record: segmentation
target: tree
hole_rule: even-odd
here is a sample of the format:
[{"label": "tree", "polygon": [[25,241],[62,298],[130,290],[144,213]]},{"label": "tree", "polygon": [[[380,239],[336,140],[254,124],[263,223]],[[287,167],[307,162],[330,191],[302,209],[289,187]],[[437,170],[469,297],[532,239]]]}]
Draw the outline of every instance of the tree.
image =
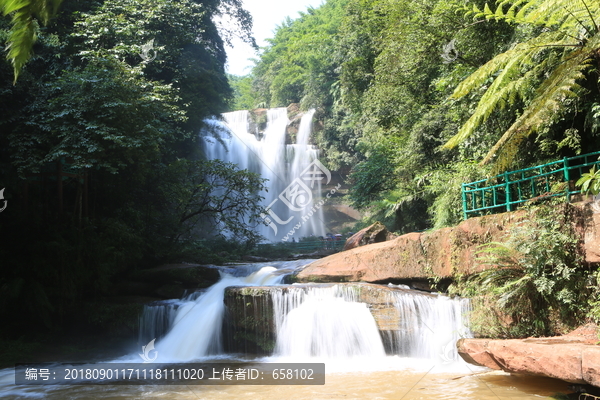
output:
[{"label": "tree", "polygon": [[558,122],[573,105],[573,99],[577,99],[585,91],[581,83],[590,77],[591,68],[598,59],[600,40],[597,17],[600,13],[600,2],[585,0],[522,0],[517,2],[501,1],[494,12],[486,5],[482,11],[476,6],[469,12],[477,16],[536,28],[537,34],[493,58],[458,85],[452,96],[457,99],[485,86],[485,91],[471,117],[461,128],[456,135],[445,144],[445,148],[452,148],[467,139],[485,122],[494,111],[522,102],[524,106],[520,114],[489,151],[481,163],[494,162],[497,170],[506,169],[514,162],[521,144],[528,136]]},{"label": "tree", "polygon": [[97,59],[81,68],[64,72],[60,78],[40,86],[37,98],[28,108],[21,130],[15,130],[10,136],[10,143],[14,150],[13,159],[21,173],[38,171],[44,164],[67,158],[74,169],[104,169],[114,173],[136,162],[149,162],[159,156],[159,148],[169,142],[177,131],[175,123],[185,119],[184,112],[178,106],[177,92],[167,85],[147,81],[139,68],[131,68],[125,63],[115,60]]},{"label": "tree", "polygon": [[[184,239],[189,240],[191,236],[206,236],[206,229],[213,231],[208,237],[221,236],[230,236],[246,242],[257,243],[261,237],[256,232],[257,225],[261,223],[262,219],[260,215],[263,211],[260,203],[263,198],[257,193],[265,189],[264,184],[265,180],[258,175],[245,170],[240,170],[233,164],[217,160],[200,160],[194,161],[178,160],[169,167],[172,180],[164,186],[170,188],[166,200],[173,203],[173,207],[168,207],[174,214],[175,230],[169,241],[178,242]],[[199,233],[197,227],[202,229],[205,233]]]}]

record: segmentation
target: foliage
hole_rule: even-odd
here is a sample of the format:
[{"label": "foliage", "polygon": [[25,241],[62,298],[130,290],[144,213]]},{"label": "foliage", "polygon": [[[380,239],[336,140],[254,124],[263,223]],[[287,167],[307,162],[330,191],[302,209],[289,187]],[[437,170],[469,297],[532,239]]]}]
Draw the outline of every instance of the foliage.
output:
[{"label": "foliage", "polygon": [[183,238],[191,238],[201,236],[196,230],[209,228],[215,230],[212,236],[229,236],[251,244],[256,242],[261,238],[256,232],[256,227],[263,219],[259,217],[262,210],[260,203],[262,198],[258,193],[265,189],[264,184],[265,180],[261,178],[256,174],[245,170],[239,170],[235,165],[218,160],[209,161],[203,160],[192,161],[184,160],[179,160],[170,167],[168,172],[170,176],[169,183],[164,185],[167,194],[164,199],[173,203],[168,209],[174,213],[175,233],[170,241],[179,241]]},{"label": "foliage", "polygon": [[587,173],[583,173],[579,180],[576,183],[576,187],[581,187],[581,194],[588,194],[590,193],[595,196],[600,193],[600,170],[596,170],[596,164]]},{"label": "foliage", "polygon": [[470,136],[495,110],[516,105],[518,101],[525,105],[519,115],[483,159],[483,163],[495,162],[497,170],[504,170],[514,162],[522,142],[531,134],[556,123],[570,108],[574,100],[581,95],[584,89],[580,83],[586,79],[600,47],[600,35],[595,17],[600,11],[600,5],[596,2],[585,1],[528,0],[516,2],[502,1],[494,12],[487,6],[482,10],[475,6],[469,12],[489,20],[500,20],[515,24],[530,25],[542,28],[531,38],[521,42],[490,60],[457,86],[453,94],[453,98],[460,98],[484,86],[485,91],[472,115],[455,136],[446,143],[446,147],[452,148]]},{"label": "foliage", "polygon": [[287,106],[291,103],[300,103],[304,109],[315,108],[319,105],[331,103],[330,89],[336,78],[334,55],[335,39],[341,19],[343,7],[348,0],[330,0],[317,9],[310,8],[296,20],[286,19],[276,30],[274,38],[270,40],[269,46],[263,50],[260,59],[252,72],[258,103],[264,103],[270,107]]},{"label": "foliage", "polygon": [[444,168],[434,169],[426,175],[428,182],[426,191],[435,199],[431,202],[430,213],[432,217],[432,225],[434,229],[450,226],[458,225],[463,220],[462,189],[462,183],[476,181],[485,178],[488,171],[472,161],[462,161]]},{"label": "foliage", "polygon": [[566,328],[573,328],[584,320],[589,292],[586,286],[589,273],[583,266],[580,240],[575,231],[570,213],[576,212],[572,206],[565,205],[559,211],[550,204],[529,210],[528,218],[514,227],[505,241],[490,243],[482,246],[478,254],[479,259],[488,269],[457,284],[452,290],[464,296],[475,298],[476,305],[474,319],[476,331],[484,335],[511,337],[540,336],[562,334]]},{"label": "foliage", "polygon": [[[195,133],[199,131],[204,118],[209,115],[215,115],[225,110],[232,94],[224,69],[226,58],[223,41],[213,20],[217,5],[206,2],[159,0],[108,0],[96,9],[82,14],[75,22],[75,29],[70,38],[76,45],[77,53],[83,60],[108,59],[117,59],[142,73],[146,79],[162,84],[171,84],[181,99],[180,107],[185,109],[187,117],[185,127]],[[142,46],[150,42],[154,46],[145,57],[156,57],[151,62],[143,58]]]},{"label": "foliage", "polygon": [[364,208],[374,201],[379,200],[385,191],[392,189],[397,178],[394,175],[395,170],[394,159],[394,146],[390,143],[383,143],[379,147],[372,149],[368,162],[361,162],[356,165],[351,174],[351,187],[350,198],[352,201],[352,205],[358,208]]},{"label": "foliage", "polygon": [[[455,2],[444,0],[413,2],[401,0],[330,0],[320,7],[281,24],[250,76],[243,79],[253,79],[253,87],[243,92],[246,105],[286,106],[292,101],[316,107],[324,128],[315,133],[314,139],[328,167],[349,174],[350,201],[369,218],[387,218],[388,225],[401,230],[411,227],[446,226],[456,222],[460,212],[460,202],[456,194],[462,180],[472,175],[482,179],[485,174],[464,174],[460,167],[474,160],[497,161],[492,169],[481,169],[491,174],[510,165],[518,169],[597,148],[598,92],[593,65],[597,57],[596,28],[597,2],[534,0],[512,2],[502,1],[494,11],[482,0],[472,0],[459,7]],[[443,191],[443,179],[453,183],[452,190]]]},{"label": "foliage", "polygon": [[[67,329],[81,323],[104,323],[99,320],[77,321],[82,315],[76,307],[84,301],[96,302],[113,293],[113,284],[133,269],[150,267],[189,256],[203,262],[202,239],[227,234],[246,246],[259,240],[251,228],[258,223],[258,192],[264,184],[258,177],[227,164],[203,160],[199,154],[198,133],[206,118],[225,111],[232,97],[224,68],[225,60],[224,43],[235,33],[250,42],[251,19],[238,0],[184,1],[162,0],[91,1],[65,2],[53,22],[39,29],[35,55],[21,72],[17,85],[11,85],[12,68],[8,61],[0,61],[0,179],[11,205],[0,220],[3,245],[0,254],[5,266],[0,277],[0,335],[14,336],[33,326],[40,331]],[[238,33],[216,26],[216,15],[232,14]],[[0,40],[10,40],[11,29],[6,19],[0,19]],[[60,164],[64,175],[57,179]]]},{"label": "foliage", "polygon": [[179,99],[170,86],[147,81],[139,69],[132,69],[126,64],[116,60],[98,59],[87,64],[84,68],[65,71],[58,79],[40,86],[35,101],[29,105],[22,130],[16,130],[10,136],[10,143],[14,150],[14,163],[22,173],[26,171],[37,171],[46,163],[68,158],[72,167],[77,169],[102,168],[114,173],[138,160],[147,160],[155,158],[157,149],[176,132],[172,122],[185,120],[184,112],[176,105]]},{"label": "foliage", "polygon": [[22,68],[31,56],[33,46],[37,38],[38,21],[46,25],[49,21],[57,12],[62,0],[0,0],[0,11],[3,16],[11,16],[12,24],[7,46],[8,52],[7,57],[13,65],[14,77],[15,84]]},{"label": "foliage", "polygon": [[230,106],[230,110],[234,111],[239,110],[248,110],[258,108],[258,104],[252,92],[252,76],[247,76],[243,77],[232,75],[228,75],[228,79],[234,93],[233,102]]}]

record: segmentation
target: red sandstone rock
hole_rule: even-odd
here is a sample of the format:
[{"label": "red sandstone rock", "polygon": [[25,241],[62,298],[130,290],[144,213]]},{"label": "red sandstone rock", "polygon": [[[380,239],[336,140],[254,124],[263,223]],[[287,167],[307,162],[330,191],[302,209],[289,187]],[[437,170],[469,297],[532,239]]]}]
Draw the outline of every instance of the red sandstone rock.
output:
[{"label": "red sandstone rock", "polygon": [[[462,358],[469,363],[494,369],[500,369],[511,373],[551,377],[574,383],[586,383],[600,387],[600,346],[596,345],[597,338],[595,326],[586,326],[564,336],[547,338],[538,338],[503,340],[497,339],[462,339],[457,344],[458,351]],[[593,343],[589,342],[594,339]]]},{"label": "red sandstone rock", "polygon": [[460,339],[457,343],[458,352],[465,361],[472,364],[498,370],[502,369],[500,365],[493,359],[487,350],[489,339]]},{"label": "red sandstone rock", "polygon": [[382,242],[396,238],[397,236],[387,231],[386,227],[380,222],[376,222],[370,226],[361,230],[346,240],[346,242],[343,250],[349,250],[357,247],[362,246],[369,244]]},{"label": "red sandstone rock", "polygon": [[[512,227],[525,221],[528,217],[525,211],[519,210],[513,212],[468,219],[455,227],[420,233],[411,233],[383,242],[358,247],[326,257],[308,265],[297,277],[300,282],[335,282],[354,281],[377,282],[397,279],[425,279],[435,276],[439,278],[451,277],[457,274],[468,275],[481,271],[491,266],[480,263],[475,255],[481,244],[504,240]],[[577,207],[583,211],[577,214],[576,229],[584,238],[585,258],[587,262],[600,263],[600,207],[582,203],[565,207],[561,206],[557,207],[557,212],[569,212],[569,207]]]},{"label": "red sandstone rock", "polygon": [[600,346],[589,346],[584,349],[582,353],[582,376],[585,381],[592,385],[600,387]]},{"label": "red sandstone rock", "polygon": [[493,215],[470,219],[453,228],[445,228],[430,232],[406,234],[391,240],[358,247],[320,259],[310,264],[296,276],[299,282],[348,282],[353,281],[376,282],[403,279],[426,279],[433,276],[444,278],[453,276],[457,273],[468,275],[483,270],[485,266],[477,262],[475,254],[479,245],[486,243],[501,240],[506,236],[510,226],[523,220],[526,215],[522,210],[517,212]]}]

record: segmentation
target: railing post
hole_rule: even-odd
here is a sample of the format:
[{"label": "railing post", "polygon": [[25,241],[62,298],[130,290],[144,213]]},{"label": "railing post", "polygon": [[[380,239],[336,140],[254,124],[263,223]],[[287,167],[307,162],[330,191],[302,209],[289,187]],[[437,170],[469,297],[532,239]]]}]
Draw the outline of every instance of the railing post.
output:
[{"label": "railing post", "polygon": [[506,172],[504,173],[505,183],[506,205],[507,212],[508,211],[512,211],[511,201],[510,190],[510,185],[509,174],[510,173]]},{"label": "railing post", "polygon": [[464,220],[467,220],[467,200],[465,190],[465,183],[462,183],[461,187],[462,191],[463,212]]},{"label": "railing post", "polygon": [[570,186],[569,181],[570,181],[568,165],[568,158],[566,157],[565,156],[563,160],[564,164],[564,177],[566,184],[566,198],[567,202],[570,202]]}]

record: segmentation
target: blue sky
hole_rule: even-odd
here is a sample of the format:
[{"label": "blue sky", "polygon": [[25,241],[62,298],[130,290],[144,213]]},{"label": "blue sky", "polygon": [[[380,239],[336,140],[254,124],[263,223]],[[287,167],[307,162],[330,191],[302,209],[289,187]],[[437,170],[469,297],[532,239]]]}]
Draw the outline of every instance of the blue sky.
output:
[{"label": "blue sky", "polygon": [[[253,32],[259,46],[264,46],[266,43],[265,39],[273,37],[273,30],[288,16],[293,19],[297,18],[300,11],[304,11],[310,6],[315,8],[320,6],[325,0],[244,0],[244,8],[252,14],[254,23],[253,26]],[[257,57],[252,48],[240,41],[236,41],[233,48],[227,48],[228,61],[227,72],[237,75],[245,75],[250,72],[253,63],[247,59]]]}]

